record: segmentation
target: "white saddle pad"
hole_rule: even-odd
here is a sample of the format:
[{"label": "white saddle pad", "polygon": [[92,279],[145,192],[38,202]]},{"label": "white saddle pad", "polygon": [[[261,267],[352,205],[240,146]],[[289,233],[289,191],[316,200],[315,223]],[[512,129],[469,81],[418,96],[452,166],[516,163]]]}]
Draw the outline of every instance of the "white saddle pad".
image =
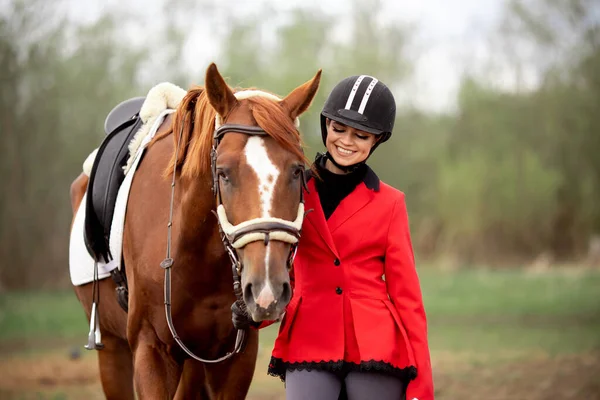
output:
[{"label": "white saddle pad", "polygon": [[[98,263],[98,278],[103,279],[109,277],[112,270],[116,268],[121,268],[122,254],[123,232],[127,203],[132,181],[142,155],[147,145],[154,136],[167,115],[176,111],[172,109],[168,109],[161,112],[154,121],[150,130],[139,147],[131,165],[119,190],[116,202],[110,233],[110,249],[113,259],[108,263]],[[76,214],[70,236],[69,257],[70,276],[73,285],[78,286],[92,282],[94,278],[94,260],[90,255],[85,245],[84,239],[85,205],[87,195],[85,195]]]}]

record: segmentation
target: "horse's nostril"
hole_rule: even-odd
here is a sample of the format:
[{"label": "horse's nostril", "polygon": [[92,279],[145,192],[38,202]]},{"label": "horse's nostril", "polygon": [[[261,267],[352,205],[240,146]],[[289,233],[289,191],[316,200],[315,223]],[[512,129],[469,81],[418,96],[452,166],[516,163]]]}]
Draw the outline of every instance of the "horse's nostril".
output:
[{"label": "horse's nostril", "polygon": [[244,300],[247,305],[255,303],[254,302],[254,295],[252,291],[253,285],[250,283],[248,283],[245,287],[243,292],[243,296]]},{"label": "horse's nostril", "polygon": [[287,304],[290,300],[292,295],[291,285],[287,282],[285,282],[284,281],[281,295],[280,300],[283,304]]}]

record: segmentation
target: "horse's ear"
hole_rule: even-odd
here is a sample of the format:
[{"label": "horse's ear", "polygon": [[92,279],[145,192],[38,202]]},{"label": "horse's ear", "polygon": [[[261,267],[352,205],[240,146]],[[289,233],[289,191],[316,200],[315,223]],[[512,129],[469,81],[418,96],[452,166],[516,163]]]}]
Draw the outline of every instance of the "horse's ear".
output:
[{"label": "horse's ear", "polygon": [[207,70],[205,80],[205,86],[207,93],[208,100],[211,105],[222,118],[226,117],[236,104],[237,100],[234,95],[233,92],[226,83],[214,63],[211,63]]},{"label": "horse's ear", "polygon": [[309,107],[319,87],[322,70],[319,70],[311,80],[296,88],[282,100],[282,103],[289,112],[292,119],[294,119],[306,111]]}]

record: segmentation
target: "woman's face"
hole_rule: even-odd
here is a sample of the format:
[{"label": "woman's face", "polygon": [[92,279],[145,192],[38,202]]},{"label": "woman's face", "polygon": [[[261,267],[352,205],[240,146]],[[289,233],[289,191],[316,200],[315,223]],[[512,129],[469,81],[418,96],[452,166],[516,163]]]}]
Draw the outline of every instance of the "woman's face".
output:
[{"label": "woman's face", "polygon": [[376,136],[372,134],[359,130],[329,119],[326,120],[327,130],[326,147],[328,151],[333,157],[337,163],[343,166],[348,166],[356,164],[366,160],[372,147],[376,141]]}]

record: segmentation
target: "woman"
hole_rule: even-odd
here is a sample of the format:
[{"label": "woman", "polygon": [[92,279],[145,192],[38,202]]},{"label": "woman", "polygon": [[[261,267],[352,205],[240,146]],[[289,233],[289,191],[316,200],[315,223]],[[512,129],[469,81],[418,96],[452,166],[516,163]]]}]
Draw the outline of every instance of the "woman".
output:
[{"label": "woman", "polygon": [[[429,400],[434,398],[427,334],[427,326],[418,277],[415,268],[404,194],[380,181],[376,174],[367,166],[366,161],[375,148],[391,137],[396,108],[393,94],[383,83],[372,77],[362,75],[345,78],[331,91],[321,114],[322,138],[327,150],[326,155],[318,155],[314,165],[317,175],[309,179],[305,202],[306,210],[314,209],[306,216],[293,270],[294,292],[282,321],[269,366],[269,373],[285,381],[287,399],[333,400],[338,398],[344,384],[350,400],[390,399]],[[242,327],[253,323],[238,305],[232,306],[234,325]]]}]

